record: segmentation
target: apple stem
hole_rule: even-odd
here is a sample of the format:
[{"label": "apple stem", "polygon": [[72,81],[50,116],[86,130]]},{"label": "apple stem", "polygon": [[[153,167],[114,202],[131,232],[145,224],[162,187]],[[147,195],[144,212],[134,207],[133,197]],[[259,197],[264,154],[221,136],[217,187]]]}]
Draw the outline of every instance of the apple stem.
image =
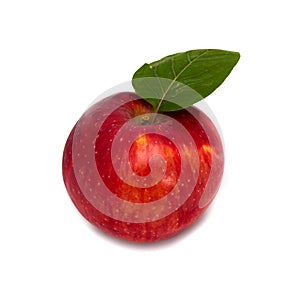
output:
[{"label": "apple stem", "polygon": [[156,116],[158,113],[162,103],[165,97],[167,92],[169,91],[167,90],[162,97],[159,102],[157,106],[154,110],[154,115],[152,119],[152,124],[155,122]]},{"label": "apple stem", "polygon": [[154,111],[155,114],[157,114],[159,110],[164,99],[165,93],[162,98],[160,100],[157,106]]},{"label": "apple stem", "polygon": [[145,115],[142,117],[141,124],[141,125],[145,125],[150,123],[150,119],[149,115]]}]

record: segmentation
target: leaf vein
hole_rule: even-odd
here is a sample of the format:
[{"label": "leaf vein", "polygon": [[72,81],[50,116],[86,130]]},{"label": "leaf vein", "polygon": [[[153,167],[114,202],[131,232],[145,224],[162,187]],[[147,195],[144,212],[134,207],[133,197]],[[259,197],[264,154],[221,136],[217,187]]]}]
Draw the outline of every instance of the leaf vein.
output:
[{"label": "leaf vein", "polygon": [[171,59],[171,63],[172,71],[175,78],[177,76],[175,71],[174,64],[174,57],[172,57]]},{"label": "leaf vein", "polygon": [[171,88],[184,71],[196,60],[200,58],[202,56],[206,54],[209,50],[205,50],[205,51],[197,56],[192,60],[177,74],[168,87],[164,93],[158,104],[157,109],[156,107],[155,113],[158,113],[160,107],[167,94]]}]

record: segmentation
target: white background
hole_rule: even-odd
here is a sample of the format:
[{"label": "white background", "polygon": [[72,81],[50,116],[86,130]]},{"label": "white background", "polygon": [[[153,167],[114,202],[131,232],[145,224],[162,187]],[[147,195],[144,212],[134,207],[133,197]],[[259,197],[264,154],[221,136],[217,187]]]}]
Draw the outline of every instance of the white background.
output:
[{"label": "white background", "polygon": [[[0,298],[4,300],[17,299],[272,299],[300,299],[300,260],[299,256],[300,204],[299,82],[299,15],[296,1],[233,1],[101,1],[2,1],[0,5],[0,51],[1,151],[0,162],[1,178],[0,239]],[[222,186],[212,206],[196,225],[175,239],[157,244],[138,245],[116,240],[98,232],[80,216],[68,196],[61,177],[61,159],[65,141],[73,125],[86,108],[98,95],[115,85],[130,80],[134,71],[144,63],[159,59],[169,54],[199,48],[215,48],[239,51],[242,59],[223,85],[206,99],[221,125],[226,145],[226,170]]]}]

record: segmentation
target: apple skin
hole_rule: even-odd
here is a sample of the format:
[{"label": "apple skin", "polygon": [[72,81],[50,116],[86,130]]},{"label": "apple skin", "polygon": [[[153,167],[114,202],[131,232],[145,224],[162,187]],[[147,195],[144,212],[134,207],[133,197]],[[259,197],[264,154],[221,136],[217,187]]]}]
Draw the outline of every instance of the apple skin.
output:
[{"label": "apple skin", "polygon": [[[149,103],[130,92],[122,92],[108,97],[92,105],[76,123],[69,136],[64,148],[62,169],[64,182],[69,195],[79,212],[91,223],[108,234],[121,239],[136,242],[152,242],[171,238],[195,222],[207,208],[215,196],[220,185],[224,167],[224,157],[222,143],[218,132],[212,121],[204,113],[194,106],[178,111],[158,114],[151,122],[148,118],[153,116],[153,108]],[[138,182],[144,180],[144,186]],[[127,124],[131,125],[126,129]]]}]

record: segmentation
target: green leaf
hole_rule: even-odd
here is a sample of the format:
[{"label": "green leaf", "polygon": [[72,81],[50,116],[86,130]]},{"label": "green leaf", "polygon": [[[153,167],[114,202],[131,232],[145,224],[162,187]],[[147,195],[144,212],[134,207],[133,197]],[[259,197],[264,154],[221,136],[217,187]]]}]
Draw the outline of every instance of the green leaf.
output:
[{"label": "green leaf", "polygon": [[132,81],[132,84],[137,94],[153,105],[155,111],[171,111],[183,109],[201,100],[211,94],[226,78],[230,73],[240,58],[240,54],[237,52],[213,49],[201,49],[199,50],[193,50],[168,56],[149,64],[145,64],[134,73]]}]

